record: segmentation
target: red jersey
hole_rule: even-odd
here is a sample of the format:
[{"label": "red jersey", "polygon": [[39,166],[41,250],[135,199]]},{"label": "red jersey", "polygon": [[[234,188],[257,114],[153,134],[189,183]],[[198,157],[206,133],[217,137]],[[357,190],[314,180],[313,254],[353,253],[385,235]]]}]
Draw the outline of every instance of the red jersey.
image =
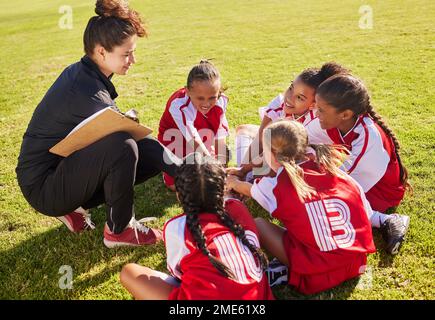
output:
[{"label": "red jersey", "polygon": [[308,133],[310,143],[316,144],[320,143],[344,145],[350,150],[351,154],[349,160],[344,163],[342,169],[349,173],[362,187],[373,209],[384,213],[388,208],[398,206],[404,196],[405,188],[400,181],[400,168],[392,139],[368,116],[362,116],[357,121],[354,126],[344,137],[337,128],[327,130],[323,130],[318,119],[313,120],[306,128]]},{"label": "red jersey", "polygon": [[316,118],[314,110],[309,110],[304,114],[300,116],[296,116],[293,114],[286,114],[284,110],[284,95],[280,94],[270,102],[268,106],[259,108],[259,114],[262,121],[265,115],[273,121],[271,122],[275,122],[283,119],[287,119],[294,120],[299,122],[305,126],[314,119]]},{"label": "red jersey", "polygon": [[[375,252],[371,226],[367,215],[371,209],[360,186],[349,175],[334,176],[329,173],[321,172],[313,161],[307,161],[300,165],[304,172],[304,181],[316,190],[316,194],[310,199],[300,200],[292,183],[286,171],[281,166],[275,177],[264,177],[255,181],[251,190],[252,197],[275,218],[281,221],[287,230],[284,236],[283,241],[289,262],[289,284],[293,285],[301,292],[311,294],[331,288],[348,279],[355,277],[364,272],[366,261],[366,254]],[[342,269],[347,270],[337,274],[333,273]]]},{"label": "red jersey", "polygon": [[[250,250],[235,236],[231,232],[227,227],[223,226],[216,214],[202,213],[199,217],[199,221],[206,239],[206,245],[210,252],[230,268],[235,276],[235,279],[226,278],[212,265],[208,258],[198,248],[186,224],[186,215],[184,214],[175,217],[166,222],[163,233],[166,248],[168,269],[173,276],[181,280],[181,285],[170,293],[170,299],[185,300],[203,300],[207,299],[224,300],[228,299],[259,300],[274,299],[268,281]],[[225,202],[225,210],[232,218],[244,227],[248,241],[259,247],[258,235],[254,220],[245,206],[239,200],[231,199]]]},{"label": "red jersey", "polygon": [[186,143],[195,138],[201,139],[209,151],[211,151],[215,139],[222,139],[229,135],[228,123],[225,115],[228,103],[228,99],[225,95],[221,95],[216,104],[205,116],[195,108],[187,94],[185,87],[175,92],[169,99],[159,125],[158,140],[180,158],[195,150],[186,149]]}]

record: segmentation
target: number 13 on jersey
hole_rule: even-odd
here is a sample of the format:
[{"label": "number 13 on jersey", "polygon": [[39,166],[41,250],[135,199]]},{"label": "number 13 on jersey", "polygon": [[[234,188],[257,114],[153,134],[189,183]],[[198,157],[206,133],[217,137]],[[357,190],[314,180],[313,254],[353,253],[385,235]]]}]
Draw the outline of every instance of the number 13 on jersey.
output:
[{"label": "number 13 on jersey", "polygon": [[340,248],[346,248],[350,247],[354,244],[356,232],[350,221],[350,210],[347,204],[340,199],[332,198],[306,203],[305,205],[308,215],[316,243],[321,251],[331,251]]}]

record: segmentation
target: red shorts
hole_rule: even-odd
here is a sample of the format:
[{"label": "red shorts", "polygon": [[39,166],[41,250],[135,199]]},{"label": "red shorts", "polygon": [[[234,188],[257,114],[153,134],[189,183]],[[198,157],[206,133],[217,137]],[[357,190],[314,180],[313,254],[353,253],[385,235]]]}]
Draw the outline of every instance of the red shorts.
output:
[{"label": "red shorts", "polygon": [[398,206],[403,198],[404,194],[405,193],[399,194],[397,199],[386,199],[383,194],[374,188],[372,188],[365,194],[367,199],[370,204],[371,208],[374,210],[382,213],[386,213],[388,209],[393,208]]},{"label": "red shorts", "polygon": [[164,184],[168,187],[170,187],[174,185],[174,178],[166,173],[163,173],[163,180]]},{"label": "red shorts", "polygon": [[343,264],[327,272],[309,274],[308,272],[303,274],[296,272],[292,269],[292,261],[297,261],[297,255],[289,253],[294,251],[289,248],[289,242],[285,240],[287,233],[284,233],[283,242],[289,264],[288,284],[294,287],[297,291],[307,295],[318,293],[335,287],[345,281],[359,276],[365,272],[367,260],[367,255],[364,253],[356,253],[350,262],[347,258]]}]

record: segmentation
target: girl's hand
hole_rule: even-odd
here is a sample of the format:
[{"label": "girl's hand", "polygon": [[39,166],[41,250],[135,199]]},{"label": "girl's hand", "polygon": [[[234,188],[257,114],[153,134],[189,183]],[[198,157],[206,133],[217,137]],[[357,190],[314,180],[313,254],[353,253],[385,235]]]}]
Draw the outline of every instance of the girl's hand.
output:
[{"label": "girl's hand", "polygon": [[234,189],[236,185],[240,180],[234,175],[229,175],[226,180],[226,185],[229,190]]},{"label": "girl's hand", "polygon": [[226,173],[230,176],[235,176],[241,179],[244,179],[246,175],[247,174],[243,172],[242,168],[232,167],[228,167],[230,168],[226,168]]}]

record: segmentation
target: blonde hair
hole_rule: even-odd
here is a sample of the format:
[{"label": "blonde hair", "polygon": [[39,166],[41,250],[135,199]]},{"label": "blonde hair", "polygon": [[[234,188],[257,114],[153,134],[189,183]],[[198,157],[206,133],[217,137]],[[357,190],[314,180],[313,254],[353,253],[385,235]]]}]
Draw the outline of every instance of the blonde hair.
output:
[{"label": "blonde hair", "polygon": [[308,144],[308,136],[305,127],[297,121],[287,120],[282,120],[273,123],[266,127],[264,133],[264,142],[276,159],[285,169],[299,197],[302,202],[305,198],[309,198],[316,193],[316,190],[305,182],[303,170],[295,163],[306,159],[307,147],[311,147],[315,152],[316,158],[316,162],[321,170],[324,170],[335,176],[343,175],[344,174],[339,168],[345,159],[343,151],[347,150],[343,147],[320,144]]}]

